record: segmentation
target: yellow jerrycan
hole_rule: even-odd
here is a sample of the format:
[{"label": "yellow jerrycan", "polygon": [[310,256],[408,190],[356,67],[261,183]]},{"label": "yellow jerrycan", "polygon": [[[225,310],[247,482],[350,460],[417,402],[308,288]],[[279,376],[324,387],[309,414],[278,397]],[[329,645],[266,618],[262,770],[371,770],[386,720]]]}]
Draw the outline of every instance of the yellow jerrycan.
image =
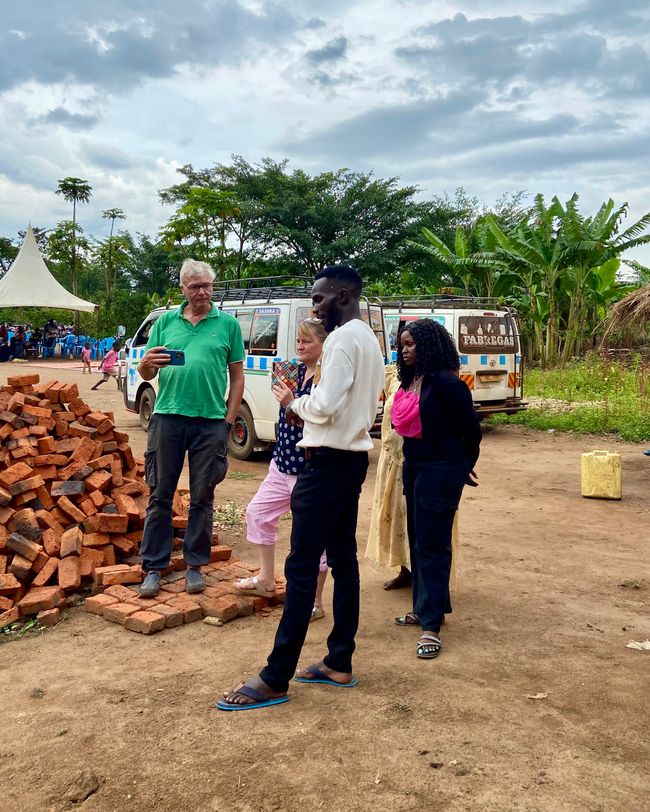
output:
[{"label": "yellow jerrycan", "polygon": [[596,450],[581,454],[581,493],[583,497],[620,500],[622,496],[622,477],[621,456],[619,452],[612,452],[601,450]]}]

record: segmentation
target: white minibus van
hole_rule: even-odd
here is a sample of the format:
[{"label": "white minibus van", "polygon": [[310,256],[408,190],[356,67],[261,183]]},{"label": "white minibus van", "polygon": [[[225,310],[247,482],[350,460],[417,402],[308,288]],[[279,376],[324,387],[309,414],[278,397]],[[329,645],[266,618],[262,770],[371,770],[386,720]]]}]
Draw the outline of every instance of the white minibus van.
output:
[{"label": "white minibus van", "polygon": [[423,318],[431,318],[441,323],[454,338],[460,357],[460,375],[471,391],[477,413],[481,416],[500,412],[510,414],[524,410],[527,405],[523,400],[523,361],[520,348],[520,334],[515,309],[497,305],[495,299],[441,295],[431,299],[384,298],[381,302],[391,349],[391,361],[396,361],[396,337],[401,324]]},{"label": "white minibus van", "polygon": [[[275,442],[278,416],[278,404],[271,390],[271,375],[274,361],[295,359],[297,323],[312,315],[311,279],[291,277],[295,284],[281,284],[278,278],[260,278],[214,284],[213,299],[217,306],[235,316],[241,325],[246,353],[244,364],[245,388],[242,404],[230,436],[229,451],[235,458],[246,459],[255,451],[261,451]],[[152,311],[145,319],[129,345],[123,391],[126,408],[139,414],[142,427],[146,430],[154,409],[158,380],[143,381],[136,368],[143,355],[152,325],[159,316],[171,307],[179,307],[180,301]],[[362,316],[368,321],[378,339],[385,358],[388,352],[388,344],[381,306],[363,299],[361,303]]]}]

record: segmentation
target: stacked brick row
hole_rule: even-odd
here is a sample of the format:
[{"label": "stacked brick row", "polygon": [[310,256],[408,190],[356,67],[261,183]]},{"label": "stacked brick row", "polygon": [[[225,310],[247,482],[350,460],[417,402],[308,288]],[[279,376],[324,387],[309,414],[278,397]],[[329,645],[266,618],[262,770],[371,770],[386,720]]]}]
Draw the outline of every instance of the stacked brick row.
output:
[{"label": "stacked brick row", "polygon": [[[11,376],[0,390],[0,627],[35,614],[43,624],[55,624],[68,596],[84,585],[138,583],[142,580],[142,571],[137,560],[148,495],[142,461],[135,458],[128,443],[128,435],[116,430],[112,412],[93,411],[79,396],[77,385],[53,380],[41,383],[38,375]],[[181,497],[176,495],[174,524],[180,534],[187,523]]]},{"label": "stacked brick row", "polygon": [[148,635],[162,630],[208,618],[214,618],[221,623],[258,613],[265,614],[269,607],[284,601],[284,582],[279,580],[274,598],[241,595],[234,587],[233,580],[249,577],[255,570],[242,562],[232,558],[232,551],[227,545],[216,545],[212,547],[211,562],[202,569],[207,586],[201,594],[187,594],[184,577],[179,574],[163,580],[162,588],[156,598],[139,598],[136,588],[122,585],[107,586],[101,593],[87,598],[85,602],[85,610],[103,617],[110,622],[121,624],[128,630]]}]

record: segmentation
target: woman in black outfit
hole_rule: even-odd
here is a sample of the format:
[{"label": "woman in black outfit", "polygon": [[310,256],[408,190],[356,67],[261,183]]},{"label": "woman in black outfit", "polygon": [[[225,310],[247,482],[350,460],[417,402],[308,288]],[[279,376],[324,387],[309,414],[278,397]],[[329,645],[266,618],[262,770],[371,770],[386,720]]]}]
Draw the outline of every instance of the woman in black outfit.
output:
[{"label": "woman in black outfit", "polygon": [[458,377],[459,359],[453,339],[442,325],[429,318],[405,324],[398,337],[397,364],[401,386],[394,398],[392,420],[396,431],[404,437],[403,448],[404,457],[403,478],[407,509],[407,526],[411,554],[413,611],[395,620],[398,625],[420,625],[422,630],[417,647],[417,657],[428,659],[438,656],[441,650],[440,629],[445,614],[451,612],[449,585],[452,551],[452,526],[464,485],[478,485],[473,469],[479,455],[481,431],[468,386]]}]

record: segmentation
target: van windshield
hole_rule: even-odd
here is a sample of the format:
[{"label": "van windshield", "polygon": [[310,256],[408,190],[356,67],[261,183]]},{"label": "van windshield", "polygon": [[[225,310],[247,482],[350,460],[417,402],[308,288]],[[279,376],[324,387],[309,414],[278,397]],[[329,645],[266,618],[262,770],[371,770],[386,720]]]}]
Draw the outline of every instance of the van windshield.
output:
[{"label": "van windshield", "polygon": [[477,354],[489,352],[519,352],[519,346],[513,319],[510,316],[495,314],[491,315],[460,316],[458,320],[458,351],[465,354]]}]

